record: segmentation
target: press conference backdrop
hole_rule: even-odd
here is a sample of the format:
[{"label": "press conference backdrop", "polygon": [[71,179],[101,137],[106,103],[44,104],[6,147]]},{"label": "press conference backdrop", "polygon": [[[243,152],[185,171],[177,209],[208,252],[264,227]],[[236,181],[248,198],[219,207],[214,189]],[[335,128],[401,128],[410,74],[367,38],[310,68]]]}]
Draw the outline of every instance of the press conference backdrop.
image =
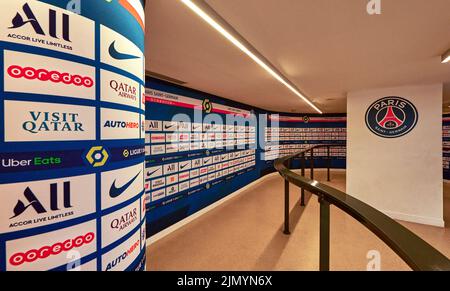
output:
[{"label": "press conference backdrop", "polygon": [[58,0],[0,0],[0,100],[1,122],[0,143],[0,270],[143,270],[145,266],[145,254],[144,155],[145,102],[144,97],[144,10],[141,0],[84,0],[80,1]]},{"label": "press conference backdrop", "polygon": [[[310,145],[328,143],[345,144],[346,132],[345,128],[346,120],[345,115],[306,116],[291,114],[280,115],[208,94],[147,77],[146,88],[146,172],[145,181],[147,212],[147,235],[151,236],[206,207],[265,175],[274,171],[273,162],[277,157],[296,152]],[[345,149],[332,152],[333,167],[345,168]],[[315,156],[316,166],[324,166],[326,153],[322,151]],[[264,118],[254,119],[264,113]]]},{"label": "press conference backdrop", "polygon": [[444,180],[450,180],[450,114],[445,114],[443,117],[443,172]]}]

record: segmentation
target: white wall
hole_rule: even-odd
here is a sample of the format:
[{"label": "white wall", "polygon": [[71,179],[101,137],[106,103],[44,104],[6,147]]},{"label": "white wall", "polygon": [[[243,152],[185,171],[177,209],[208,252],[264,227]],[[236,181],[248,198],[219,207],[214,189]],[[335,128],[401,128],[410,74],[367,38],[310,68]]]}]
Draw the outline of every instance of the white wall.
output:
[{"label": "white wall", "polygon": [[[442,109],[443,85],[439,85],[401,87],[352,92],[348,94],[347,108],[348,116],[347,179],[347,193],[367,203],[395,219],[439,226],[444,226],[443,215],[443,182],[442,159]],[[405,98],[414,104],[418,111],[419,117],[416,127],[410,133],[398,138],[383,138],[376,135],[368,129],[365,123],[365,114],[370,105],[377,100],[388,96],[396,96]]]}]

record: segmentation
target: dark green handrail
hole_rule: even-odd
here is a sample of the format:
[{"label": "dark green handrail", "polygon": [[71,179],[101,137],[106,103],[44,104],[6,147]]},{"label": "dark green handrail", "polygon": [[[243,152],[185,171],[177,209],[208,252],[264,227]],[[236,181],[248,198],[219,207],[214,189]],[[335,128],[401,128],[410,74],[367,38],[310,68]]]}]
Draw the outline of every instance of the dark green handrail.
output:
[{"label": "dark green handrail", "polygon": [[[302,189],[302,205],[304,205],[304,191],[306,190],[319,197],[320,209],[320,270],[325,271],[329,270],[329,254],[330,204],[334,205],[348,214],[357,220],[382,240],[414,270],[423,271],[428,271],[443,270],[450,271],[450,260],[445,256],[425,241],[397,222],[386,215],[365,203],[343,192],[314,180],[314,149],[327,147],[327,156],[328,180],[330,180],[330,169],[331,165],[330,148],[344,146],[338,145],[325,144],[311,147],[295,154],[280,158],[275,161],[274,166],[285,180],[285,224],[284,233],[289,235],[289,183],[296,185]],[[293,158],[302,158],[302,176],[297,174],[290,170],[290,164]],[[310,153],[311,179],[304,177],[306,156],[309,151]]]}]

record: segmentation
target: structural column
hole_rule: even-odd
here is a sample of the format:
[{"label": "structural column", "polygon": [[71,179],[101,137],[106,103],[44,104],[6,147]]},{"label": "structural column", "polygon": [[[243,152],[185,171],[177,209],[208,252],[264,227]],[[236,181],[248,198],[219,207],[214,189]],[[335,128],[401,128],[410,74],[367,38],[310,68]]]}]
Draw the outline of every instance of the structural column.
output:
[{"label": "structural column", "polygon": [[35,1],[16,0],[0,2],[0,116],[0,159],[0,271],[9,270],[143,270],[145,266],[145,247],[144,154],[144,40],[144,10],[141,0],[117,0],[113,1],[95,0],[70,1],[50,0]]}]

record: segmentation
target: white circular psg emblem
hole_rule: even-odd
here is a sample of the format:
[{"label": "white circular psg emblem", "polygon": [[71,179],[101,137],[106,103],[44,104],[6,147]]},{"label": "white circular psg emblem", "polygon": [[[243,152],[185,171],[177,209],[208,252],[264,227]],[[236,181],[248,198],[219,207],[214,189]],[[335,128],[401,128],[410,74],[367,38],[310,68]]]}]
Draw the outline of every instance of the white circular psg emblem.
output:
[{"label": "white circular psg emblem", "polygon": [[416,126],[418,119],[418,113],[416,107],[409,101],[403,98],[394,96],[390,96],[378,100],[369,107],[366,113],[366,125],[373,133],[381,137],[388,138],[394,138],[402,136],[410,132]]}]

